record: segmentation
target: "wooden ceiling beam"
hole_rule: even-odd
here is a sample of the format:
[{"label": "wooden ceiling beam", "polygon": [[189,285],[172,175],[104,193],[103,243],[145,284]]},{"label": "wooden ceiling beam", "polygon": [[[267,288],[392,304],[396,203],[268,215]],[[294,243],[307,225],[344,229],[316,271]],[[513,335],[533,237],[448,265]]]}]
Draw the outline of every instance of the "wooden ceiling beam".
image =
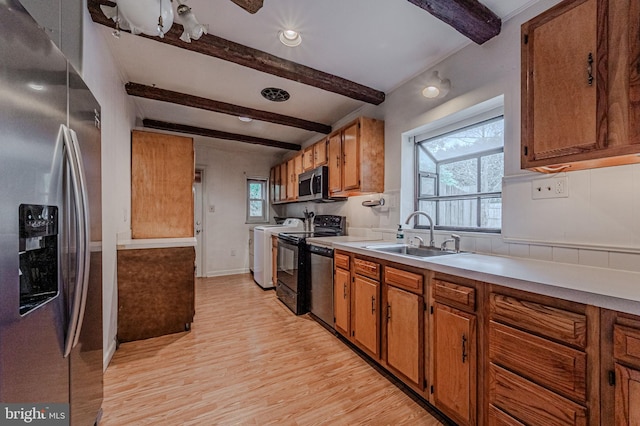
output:
[{"label": "wooden ceiling beam", "polygon": [[[382,103],[385,99],[385,93],[343,78],[296,63],[210,34],[203,35],[199,40],[188,43],[179,40],[183,30],[181,25],[174,23],[171,29],[165,34],[164,38],[155,37],[139,34],[149,39],[238,64],[259,71],[342,95],[357,100],[376,105]],[[100,8],[101,4],[115,6],[115,4],[107,0],[88,0],[87,4],[92,20],[97,23],[108,27],[115,28],[115,23],[104,15]]]},{"label": "wooden ceiling beam", "polygon": [[257,137],[232,133],[216,130],[186,125],[161,121],[148,119],[144,119],[143,122],[144,127],[153,129],[169,131],[213,138],[260,145],[297,151],[301,151],[301,146],[295,144]]},{"label": "wooden ceiling beam", "polygon": [[489,9],[477,0],[407,0],[411,3],[425,10],[437,18],[451,26],[459,32],[476,43],[480,45],[498,35],[501,30],[501,19]]},{"label": "wooden ceiling beam", "polygon": [[248,117],[257,120],[293,127],[324,134],[329,134],[332,130],[331,126],[271,112],[249,108],[196,96],[131,82],[130,82],[125,85],[126,90],[129,95],[149,99],[171,103],[240,117]]}]

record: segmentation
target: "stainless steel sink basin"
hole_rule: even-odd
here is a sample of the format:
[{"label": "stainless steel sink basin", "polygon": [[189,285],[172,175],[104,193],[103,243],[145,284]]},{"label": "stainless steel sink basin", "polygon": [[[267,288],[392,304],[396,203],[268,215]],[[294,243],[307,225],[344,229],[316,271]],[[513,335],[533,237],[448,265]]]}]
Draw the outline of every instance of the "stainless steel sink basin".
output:
[{"label": "stainless steel sink basin", "polygon": [[444,251],[436,247],[417,247],[406,245],[381,245],[377,246],[367,246],[366,248],[378,251],[417,257],[429,257],[446,255],[455,254],[455,252],[449,251]]}]

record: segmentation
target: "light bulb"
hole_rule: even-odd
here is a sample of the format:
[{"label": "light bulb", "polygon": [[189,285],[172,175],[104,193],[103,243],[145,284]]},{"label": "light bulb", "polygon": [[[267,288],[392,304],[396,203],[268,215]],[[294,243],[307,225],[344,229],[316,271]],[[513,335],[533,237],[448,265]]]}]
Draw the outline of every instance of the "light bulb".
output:
[{"label": "light bulb", "polygon": [[422,93],[424,97],[429,98],[435,98],[440,94],[440,90],[437,87],[433,86],[427,86],[427,87],[423,89]]}]

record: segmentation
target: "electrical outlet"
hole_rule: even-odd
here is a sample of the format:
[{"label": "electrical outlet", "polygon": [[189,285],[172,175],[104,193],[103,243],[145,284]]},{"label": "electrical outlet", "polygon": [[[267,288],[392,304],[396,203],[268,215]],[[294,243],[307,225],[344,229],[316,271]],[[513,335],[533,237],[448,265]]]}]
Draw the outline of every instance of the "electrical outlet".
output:
[{"label": "electrical outlet", "polygon": [[561,176],[559,177],[553,177],[533,180],[531,189],[532,193],[532,199],[566,198],[569,197],[568,188],[568,180],[566,176]]}]

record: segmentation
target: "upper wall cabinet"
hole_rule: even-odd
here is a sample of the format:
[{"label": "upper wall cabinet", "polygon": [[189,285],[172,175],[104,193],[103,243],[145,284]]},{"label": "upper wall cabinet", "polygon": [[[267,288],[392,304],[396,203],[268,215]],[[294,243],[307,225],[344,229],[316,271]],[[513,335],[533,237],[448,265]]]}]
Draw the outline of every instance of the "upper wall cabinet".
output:
[{"label": "upper wall cabinet", "polygon": [[193,139],[185,137],[133,130],[131,148],[131,225],[133,238],[169,238],[194,237],[193,183],[195,170]]},{"label": "upper wall cabinet", "polygon": [[330,195],[347,196],[384,191],[384,121],[361,117],[329,136],[328,148],[329,186]]},{"label": "upper wall cabinet", "polygon": [[638,16],[640,0],[617,2],[606,0],[565,0],[522,26],[522,167],[543,172],[567,171],[640,162],[640,125],[635,117],[640,116],[640,81],[638,68],[640,57],[639,25],[630,17]]}]

